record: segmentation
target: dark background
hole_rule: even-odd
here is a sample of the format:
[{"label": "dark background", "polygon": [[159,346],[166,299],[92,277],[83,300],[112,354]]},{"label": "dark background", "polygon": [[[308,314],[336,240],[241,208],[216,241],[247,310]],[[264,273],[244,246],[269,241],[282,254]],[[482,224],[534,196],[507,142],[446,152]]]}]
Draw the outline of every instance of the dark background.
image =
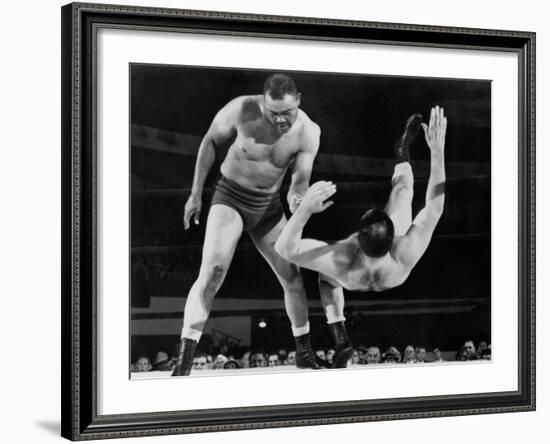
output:
[{"label": "dark background", "polygon": [[[383,207],[389,194],[393,162],[392,146],[403,130],[405,119],[416,111],[428,117],[432,105],[443,106],[448,119],[446,143],[447,182],[445,211],[427,251],[403,286],[380,293],[346,292],[346,318],[355,344],[404,347],[409,344],[455,350],[467,339],[490,341],[491,258],[490,254],[491,194],[490,172],[491,150],[491,85],[489,81],[289,72],[302,94],[302,108],[321,128],[321,143],[311,180],[334,180],[339,185],[334,207],[310,220],[304,235],[329,240],[345,237],[355,230],[360,215],[373,204]],[[132,360],[143,354],[153,357],[158,349],[173,353],[179,337],[185,297],[198,272],[208,204],[227,147],[218,147],[217,160],[207,182],[200,226],[183,231],[183,208],[190,191],[197,149],[216,112],[235,96],[260,93],[268,71],[131,64],[131,136]],[[250,346],[268,349],[292,345],[290,324],[284,312],[281,287],[246,235],[241,238],[231,269],[216,299],[250,299],[251,305],[225,305],[223,310],[214,308],[211,317],[244,316],[251,325]],[[315,273],[304,271],[311,308],[310,314],[314,344],[326,349],[332,344],[319,302]],[[429,168],[429,151],[422,136],[414,142],[411,155],[415,181],[414,215],[422,207]],[[200,347],[213,354],[224,341],[245,348],[228,331],[220,336],[204,335]],[[262,299],[280,301],[279,307],[261,310]],[[153,302],[170,300],[169,308],[161,309]],[[258,319],[269,321],[264,329],[257,328]],[[289,176],[283,186],[283,197],[288,186]],[[177,328],[172,327],[176,318],[180,321]]]}]

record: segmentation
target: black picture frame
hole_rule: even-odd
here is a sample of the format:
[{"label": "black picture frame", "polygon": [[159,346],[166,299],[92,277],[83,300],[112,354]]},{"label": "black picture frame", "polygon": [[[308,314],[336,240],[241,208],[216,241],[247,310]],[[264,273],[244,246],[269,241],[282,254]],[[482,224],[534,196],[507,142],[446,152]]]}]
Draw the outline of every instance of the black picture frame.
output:
[{"label": "black picture frame", "polygon": [[[73,3],[62,7],[62,128],[62,436],[71,440],[81,440],[340,423],[525,411],[535,410],[535,33],[526,32],[339,20],[315,18],[275,16],[79,3]],[[205,33],[363,43],[512,52],[517,55],[519,70],[519,133],[518,146],[519,172],[518,195],[519,199],[518,338],[518,391],[462,395],[333,402],[306,404],[111,415],[97,415],[96,342],[96,174],[95,143],[96,95],[94,73],[96,31],[99,27]]]}]

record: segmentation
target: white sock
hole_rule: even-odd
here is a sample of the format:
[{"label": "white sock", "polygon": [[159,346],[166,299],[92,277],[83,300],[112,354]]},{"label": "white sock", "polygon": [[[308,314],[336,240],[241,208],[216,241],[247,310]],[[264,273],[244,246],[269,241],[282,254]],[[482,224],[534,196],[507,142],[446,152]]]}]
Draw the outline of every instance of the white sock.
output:
[{"label": "white sock", "polygon": [[310,325],[308,321],[304,326],[300,327],[296,327],[292,326],[291,329],[292,327],[293,336],[296,337],[304,335],[309,333],[310,331]]},{"label": "white sock", "polygon": [[200,340],[202,333],[202,331],[194,329],[190,327],[184,327],[182,328],[181,339],[186,338],[194,340],[198,343]]},{"label": "white sock", "polygon": [[345,321],[346,319],[344,315],[343,314],[339,315],[335,315],[331,313],[327,313],[327,324],[332,324]]}]

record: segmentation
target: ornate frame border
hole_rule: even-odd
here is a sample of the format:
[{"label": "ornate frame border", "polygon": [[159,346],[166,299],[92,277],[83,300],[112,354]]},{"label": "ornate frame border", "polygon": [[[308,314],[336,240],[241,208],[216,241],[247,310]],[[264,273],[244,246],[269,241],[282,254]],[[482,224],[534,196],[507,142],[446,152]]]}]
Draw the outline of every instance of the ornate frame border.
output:
[{"label": "ornate frame border", "polygon": [[[311,425],[524,411],[535,410],[535,33],[526,32],[295,17],[79,3],[62,6],[62,260],[62,436],[71,440],[82,440]],[[96,208],[95,157],[96,93],[95,76],[96,32],[99,27],[270,37],[384,44],[391,44],[516,52],[519,63],[519,209],[519,378],[518,391],[514,392],[396,399],[381,401],[353,401],[261,407],[98,416],[97,412],[96,369]]]}]

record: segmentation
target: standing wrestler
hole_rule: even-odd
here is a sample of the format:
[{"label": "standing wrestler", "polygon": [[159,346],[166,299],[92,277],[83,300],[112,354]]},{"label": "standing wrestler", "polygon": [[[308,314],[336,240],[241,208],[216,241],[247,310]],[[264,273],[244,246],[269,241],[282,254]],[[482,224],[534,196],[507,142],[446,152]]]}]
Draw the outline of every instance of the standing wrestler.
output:
[{"label": "standing wrestler", "polygon": [[[370,209],[361,218],[358,231],[347,238],[331,244],[313,239],[302,239],[302,230],[312,214],[322,212],[334,203],[328,200],[336,191],[336,186],[330,182],[316,182],[306,193],[299,207],[285,226],[275,246],[276,250],[281,256],[302,267],[318,271],[322,282],[321,291],[342,293],[342,289],[365,291],[382,291],[401,285],[406,279],[429,245],[434,230],[443,212],[445,176],[444,161],[444,145],[447,122],[443,109],[436,105],[431,111],[429,126],[421,122],[422,116],[415,114],[408,119],[404,134],[395,145],[396,163],[392,180],[392,190],[385,210]],[[431,153],[431,166],[424,207],[412,221],[413,176],[409,158],[409,149],[421,126],[424,130],[425,138]]]},{"label": "standing wrestler", "polygon": [[[215,295],[222,283],[230,265],[239,239],[243,231],[247,231],[258,250],[270,265],[283,288],[285,306],[296,342],[296,365],[300,368],[320,368],[324,365],[316,358],[310,343],[307,298],[299,268],[278,255],[273,246],[287,221],[280,201],[280,188],[287,169],[292,164],[292,177],[287,199],[293,213],[308,188],[313,163],[319,148],[320,128],[299,108],[301,96],[291,78],[283,74],[273,74],[265,81],[263,95],[241,96],[231,101],[217,113],[199,148],[191,194],[185,206],[184,227],[189,228],[191,219],[198,225],[205,180],[215,159],[215,146],[234,139],[221,166],[221,178],[217,183],[207,220],[200,272],[189,292],[185,308],[179,357],[173,376],[189,375],[194,353],[209,315]],[[343,302],[331,301],[331,306],[342,306],[342,317],[330,315],[331,331],[340,342],[347,340],[343,318]],[[340,358],[347,361],[347,348],[341,345],[344,355]]]}]

